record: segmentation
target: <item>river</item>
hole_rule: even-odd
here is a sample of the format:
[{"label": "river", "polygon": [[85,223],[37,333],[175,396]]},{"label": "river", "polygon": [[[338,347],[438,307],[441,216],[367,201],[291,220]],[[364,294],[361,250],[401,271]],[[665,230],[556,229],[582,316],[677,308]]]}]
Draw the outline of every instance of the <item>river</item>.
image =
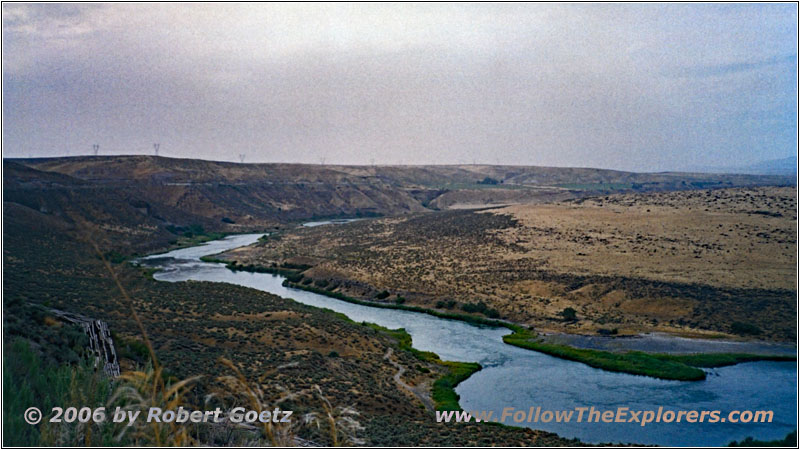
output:
[{"label": "river", "polygon": [[498,418],[505,406],[527,411],[531,406],[554,410],[567,410],[577,407],[593,407],[599,410],[616,410],[619,406],[635,410],[721,410],[723,416],[733,410],[773,410],[773,423],[651,423],[644,427],[637,423],[573,423],[522,423],[518,425],[557,433],[561,436],[591,443],[631,443],[676,446],[723,446],[749,436],[765,440],[782,438],[797,426],[797,371],[795,362],[755,362],[709,370],[706,381],[680,382],[609,372],[504,344],[501,339],[510,330],[474,325],[459,321],[441,319],[423,313],[377,308],[349,303],[309,292],[282,286],[283,277],[270,274],[230,271],[223,264],[201,262],[199,257],[254,243],[262,234],[234,235],[201,245],[143,258],[140,262],[162,269],[153,276],[156,280],[174,282],[190,280],[224,282],[254,288],[310,305],[328,308],[344,314],[358,322],[367,321],[391,328],[404,328],[412,335],[414,348],[435,352],[444,360],[479,362],[484,368],[456,387],[464,410],[492,410]]}]

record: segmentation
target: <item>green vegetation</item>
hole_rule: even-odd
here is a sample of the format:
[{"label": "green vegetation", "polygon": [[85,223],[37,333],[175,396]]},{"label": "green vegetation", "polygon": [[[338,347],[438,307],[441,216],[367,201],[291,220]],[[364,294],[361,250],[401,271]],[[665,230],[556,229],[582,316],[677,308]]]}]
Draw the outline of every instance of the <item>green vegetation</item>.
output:
[{"label": "green vegetation", "polygon": [[479,181],[478,180],[478,184],[487,185],[496,185],[500,183],[498,180],[487,176],[483,180]]},{"label": "green vegetation", "polygon": [[[28,341],[16,337],[5,349],[3,361],[3,432],[4,446],[44,446],[61,444],[76,445],[114,445],[111,434],[108,429],[97,424],[91,425],[93,433],[86,433],[85,440],[76,440],[76,436],[67,436],[59,435],[51,429],[47,420],[49,411],[56,406],[64,407],[70,405],[86,404],[93,407],[105,405],[110,396],[111,388],[110,383],[100,371],[95,371],[90,362],[84,361],[73,366],[49,363],[32,350]],[[33,405],[37,406],[44,414],[41,427],[31,426],[24,421],[24,411]]]},{"label": "green vegetation", "polygon": [[128,257],[116,251],[109,251],[104,254],[105,259],[112,263],[113,264],[118,264],[124,262]]},{"label": "green vegetation", "polygon": [[448,373],[436,380],[433,385],[433,391],[432,396],[437,410],[461,410],[459,403],[459,396],[455,391],[455,387],[461,382],[482,368],[479,363],[452,362],[448,361],[441,363],[448,367]]},{"label": "green vegetation", "polygon": [[252,264],[246,265],[239,264],[236,260],[232,262],[225,260],[219,259],[212,256],[204,256],[200,258],[203,262],[220,263],[225,264],[227,269],[234,271],[242,271],[258,273],[268,273],[280,275],[296,280],[292,282],[298,282],[302,280],[303,276],[300,272],[307,269],[308,266],[302,269],[298,269],[298,265],[286,264],[279,266],[275,265],[271,267],[266,267]]},{"label": "green vegetation", "polygon": [[171,249],[188,247],[197,245],[208,241],[221,239],[227,236],[230,233],[207,231],[200,225],[194,224],[187,226],[181,226],[167,225],[165,228],[171,233],[179,236],[177,240],[173,242]]},{"label": "green vegetation", "polygon": [[376,295],[375,298],[381,300],[388,298],[390,294],[388,291],[384,290]]},{"label": "green vegetation", "polygon": [[573,321],[577,320],[577,312],[574,308],[570,307],[566,307],[560,314],[566,321]]},{"label": "green vegetation", "polygon": [[687,381],[705,380],[705,372],[697,367],[718,367],[753,361],[793,361],[797,358],[792,355],[765,355],[718,353],[682,355],[651,353],[632,351],[621,353],[597,350],[576,348],[564,345],[548,343],[535,339],[536,335],[529,330],[521,329],[503,337],[505,343],[555,356],[561,358],[576,361],[604,370],[649,376],[664,379]]},{"label": "green vegetation", "polygon": [[537,351],[564,359],[581,362],[593,367],[614,372],[620,372],[666,379],[692,381],[705,379],[705,372],[701,370],[682,363],[659,359],[642,352],[615,353],[611,352],[587,349],[580,349],[563,345],[546,343],[539,340],[532,340],[535,336],[526,330],[508,335],[503,338],[505,343],[519,347]]},{"label": "green vegetation", "polygon": [[789,433],[785,438],[771,441],[766,441],[756,440],[750,436],[740,442],[734,441],[727,446],[732,447],[780,447],[797,448],[797,430],[796,430]]},{"label": "green vegetation", "polygon": [[[303,274],[295,273],[284,281],[285,286],[301,289],[352,303],[381,308],[398,309],[428,314],[445,319],[466,321],[473,324],[509,328],[513,333],[503,337],[505,343],[519,347],[544,353],[553,356],[582,363],[605,370],[672,380],[694,381],[705,379],[705,373],[697,367],[716,367],[754,361],[789,361],[797,359],[791,355],[724,354],[720,353],[684,355],[674,355],[639,352],[634,351],[622,353],[576,348],[564,345],[547,343],[534,340],[535,334],[522,326],[488,318],[483,318],[472,315],[444,312],[421,307],[394,303],[383,303],[360,300],[335,292],[299,283],[303,278]],[[482,312],[488,316],[492,312],[479,304],[462,304],[462,309],[466,312]],[[566,314],[570,315],[569,310],[573,308],[565,308]],[[442,301],[441,306],[450,305]],[[256,269],[267,271],[265,267]]]},{"label": "green vegetation", "polygon": [[119,335],[112,331],[112,336],[119,358],[125,358],[137,362],[143,366],[146,365],[150,357],[149,351],[146,345],[141,340],[119,336]]},{"label": "green vegetation", "polygon": [[436,302],[436,308],[443,309],[451,309],[455,307],[457,303],[456,301],[452,300],[441,300]]},{"label": "green vegetation", "polygon": [[479,303],[466,303],[461,306],[462,310],[469,313],[481,313],[485,315],[490,318],[499,318],[500,316],[499,312],[496,309],[490,308],[482,301],[477,302]]},{"label": "green vegetation", "polygon": [[[392,330],[372,323],[362,322],[362,324],[379,331],[397,340],[399,349],[410,353],[421,361],[443,365],[447,368],[446,373],[433,382],[432,395],[436,410],[461,410],[458,394],[454,390],[458,384],[482,368],[479,363],[442,361],[437,354],[412,348],[412,337],[403,329]],[[417,365],[417,370],[423,373],[431,372],[427,368]]]},{"label": "green vegetation", "polygon": [[353,303],[374,307],[399,309],[423,313],[446,319],[466,321],[473,324],[509,328],[513,333],[503,337],[503,341],[508,344],[565,359],[583,363],[593,367],[614,372],[619,372],[665,379],[687,381],[696,381],[705,379],[705,372],[697,367],[717,367],[745,362],[760,361],[791,361],[797,359],[791,355],[765,355],[714,353],[707,354],[677,355],[650,353],[632,351],[623,353],[619,353],[597,350],[576,348],[564,345],[547,343],[535,340],[536,335],[522,326],[502,321],[455,313],[447,313],[420,307],[386,303],[381,303],[359,300],[342,294],[291,282],[287,279],[283,285],[309,291]]},{"label": "green vegetation", "polygon": [[288,278],[283,282],[285,286],[308,291],[323,295],[347,302],[368,306],[380,308],[397,309],[422,313],[445,319],[454,320],[458,320],[478,325],[482,325],[496,327],[505,327],[514,331],[521,327],[500,320],[485,318],[473,315],[444,312],[417,306],[392,303],[375,302],[362,300],[357,299],[338,292],[333,292],[324,289],[320,289],[310,285],[304,285],[297,282],[303,278],[302,274],[297,274],[300,276],[293,279]]},{"label": "green vegetation", "polygon": [[378,331],[396,340],[397,341],[399,350],[408,352],[420,361],[429,362],[441,362],[440,358],[434,352],[423,351],[413,348],[411,335],[407,333],[405,329],[397,329],[393,330],[373,323],[363,322],[360,324]]},{"label": "green vegetation", "polygon": [[756,326],[750,323],[740,322],[732,322],[731,329],[732,333],[742,335],[758,335],[762,333],[762,330]]},{"label": "green vegetation", "polygon": [[54,366],[62,364],[77,364],[82,361],[84,350],[88,345],[88,339],[80,326],[64,323],[54,318],[49,308],[50,300],[44,301],[45,305],[35,304],[25,302],[19,297],[8,295],[4,298],[3,325],[4,339],[10,341],[18,337],[30,343],[32,347],[39,349],[39,357],[44,364]]}]

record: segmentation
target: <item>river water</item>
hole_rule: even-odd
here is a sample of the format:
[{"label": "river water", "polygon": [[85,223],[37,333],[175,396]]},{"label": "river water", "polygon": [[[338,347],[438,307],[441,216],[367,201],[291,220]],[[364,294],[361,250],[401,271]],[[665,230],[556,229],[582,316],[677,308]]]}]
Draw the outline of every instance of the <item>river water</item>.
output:
[{"label": "river water", "polygon": [[590,443],[631,443],[676,446],[722,446],[749,436],[765,440],[782,438],[797,427],[797,368],[795,362],[755,362],[709,370],[707,380],[694,382],[668,381],[647,377],[609,372],[504,344],[501,339],[510,330],[474,325],[459,321],[441,319],[426,314],[358,305],[312,293],[282,286],[283,277],[270,274],[229,271],[223,264],[201,262],[199,257],[254,243],[263,234],[233,236],[201,245],[143,258],[140,263],[161,268],[153,277],[159,281],[178,282],[190,280],[224,282],[254,288],[310,305],[332,309],[360,322],[367,321],[391,328],[404,328],[412,335],[414,348],[435,352],[444,360],[479,362],[484,368],[456,387],[463,410],[492,410],[497,418],[505,407],[528,411],[530,407],[554,410],[568,410],[578,407],[593,407],[599,410],[616,410],[619,406],[635,410],[720,410],[723,417],[733,410],[770,410],[774,412],[772,423],[651,423],[643,427],[637,423],[574,423],[540,422],[506,423],[554,432],[566,438],[577,438]]}]

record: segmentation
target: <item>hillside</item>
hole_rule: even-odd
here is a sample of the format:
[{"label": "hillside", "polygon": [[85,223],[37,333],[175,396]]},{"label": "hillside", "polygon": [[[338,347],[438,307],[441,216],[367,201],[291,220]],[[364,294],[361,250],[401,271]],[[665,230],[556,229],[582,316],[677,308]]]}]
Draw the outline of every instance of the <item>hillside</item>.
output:
[{"label": "hillside", "polygon": [[[32,403],[43,407],[55,394],[53,386],[39,386],[44,391],[33,391],[27,379],[79,363],[85,337],[80,329],[57,320],[54,309],[108,322],[123,371],[146,369],[149,359],[136,321],[99,255],[106,257],[129,294],[160,362],[167,368],[167,379],[201,376],[186,401],[200,408],[217,386],[215,378],[233,373],[219,362],[220,356],[232,360],[247,378],[264,391],[264,399],[300,415],[322,409],[315,385],[334,408],[350,408],[358,413],[356,441],[374,445],[428,445],[461,446],[497,443],[508,445],[561,445],[576,444],[552,434],[528,429],[471,425],[451,427],[445,433],[417,398],[393,378],[423,390],[439,377],[450,369],[434,361],[422,361],[398,341],[397,334],[355,323],[329,311],[310,307],[260,291],[219,283],[170,283],[154,281],[145,269],[135,268],[122,256],[169,244],[178,237],[164,227],[166,221],[190,223],[202,216],[166,209],[163,203],[144,204],[136,190],[108,188],[95,180],[87,180],[4,161],[3,332],[5,362],[14,361],[15,376],[10,368],[4,380],[5,392],[20,392],[25,404],[5,407],[15,419]],[[297,431],[303,438],[325,445],[331,443],[325,431],[309,426]],[[35,428],[19,425],[16,433],[6,433],[4,444],[20,444],[15,439]],[[59,435],[57,441],[31,441],[83,445],[91,441]],[[200,442],[217,445],[247,442],[233,440],[229,431],[224,438]],[[125,440],[112,443],[126,446]]]},{"label": "hillside", "polygon": [[[224,253],[221,258],[240,264],[271,267],[289,264],[311,266],[303,274],[307,280],[359,299],[375,300],[386,289],[390,301],[400,295],[407,303],[442,310],[473,310],[547,330],[588,333],[615,329],[622,334],[649,331],[713,334],[723,333],[790,341],[796,337],[796,196],[793,188],[743,188],[602,196],[543,205],[519,205],[480,211],[456,211],[356,222],[340,226],[289,230],[257,245]],[[577,311],[577,320],[566,320],[563,311],[569,307]]]},{"label": "hillside", "polygon": [[[536,203],[580,197],[596,193],[674,190],[763,185],[786,185],[795,182],[792,178],[775,176],[719,175],[676,173],[635,173],[594,169],[471,165],[451,166],[334,166],[287,164],[244,164],[147,156],[108,156],[3,160],[11,175],[5,185],[5,199],[26,203],[35,209],[59,209],[47,206],[48,192],[54,192],[56,197],[64,197],[67,191],[78,189],[93,191],[110,202],[125,201],[142,214],[138,222],[160,227],[200,225],[207,230],[232,232],[270,229],[283,224],[321,217],[384,216],[456,208],[522,203]],[[31,184],[25,177],[55,180],[61,174],[60,182]],[[37,170],[23,176],[21,166]]]}]

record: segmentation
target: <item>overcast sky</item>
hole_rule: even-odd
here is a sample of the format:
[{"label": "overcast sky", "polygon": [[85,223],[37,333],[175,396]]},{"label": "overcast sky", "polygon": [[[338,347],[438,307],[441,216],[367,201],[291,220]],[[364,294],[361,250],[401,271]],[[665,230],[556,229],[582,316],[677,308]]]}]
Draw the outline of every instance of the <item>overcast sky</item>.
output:
[{"label": "overcast sky", "polygon": [[795,155],[797,144],[797,4],[232,4],[2,4],[3,153],[4,157],[90,154],[96,142],[102,154],[153,153],[153,142],[161,143],[161,155],[235,161],[244,153],[248,162],[294,162],[354,164],[385,163],[423,164],[472,163],[577,166],[653,171],[702,166],[730,166]]}]

